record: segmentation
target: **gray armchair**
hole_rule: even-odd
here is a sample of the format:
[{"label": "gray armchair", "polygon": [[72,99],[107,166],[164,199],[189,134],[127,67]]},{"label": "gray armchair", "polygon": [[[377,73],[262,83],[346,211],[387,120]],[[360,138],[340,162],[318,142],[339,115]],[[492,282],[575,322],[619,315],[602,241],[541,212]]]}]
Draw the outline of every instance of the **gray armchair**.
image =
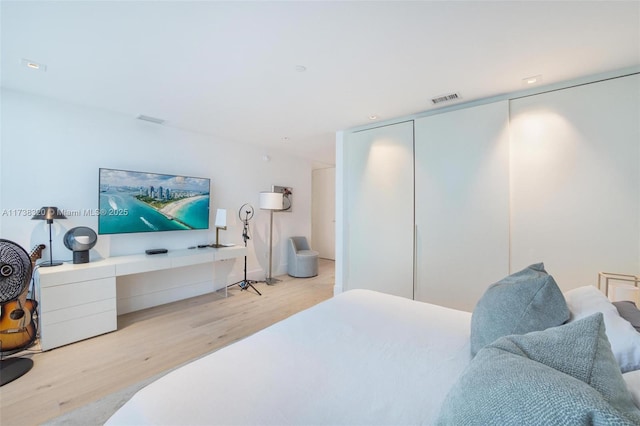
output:
[{"label": "gray armchair", "polygon": [[318,275],[318,266],[319,252],[311,250],[306,237],[300,236],[289,237],[288,262],[288,275],[295,277],[312,277]]}]

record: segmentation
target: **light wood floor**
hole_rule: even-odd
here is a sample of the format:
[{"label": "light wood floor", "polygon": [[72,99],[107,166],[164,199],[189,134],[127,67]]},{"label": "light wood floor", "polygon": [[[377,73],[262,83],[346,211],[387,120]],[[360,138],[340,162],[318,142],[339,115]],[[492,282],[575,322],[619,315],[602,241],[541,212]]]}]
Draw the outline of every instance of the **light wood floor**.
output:
[{"label": "light wood floor", "polygon": [[269,286],[261,282],[254,286],[263,294],[259,296],[251,290],[241,291],[238,286],[230,288],[227,299],[217,293],[197,297],[120,316],[117,331],[45,352],[21,354],[34,360],[34,367],[28,374],[0,388],[0,425],[6,426],[40,424],[105,396],[241,339],[289,316],[329,298],[333,295],[334,276],[334,261],[320,260],[320,273],[317,277],[301,279],[281,276],[282,282]]}]

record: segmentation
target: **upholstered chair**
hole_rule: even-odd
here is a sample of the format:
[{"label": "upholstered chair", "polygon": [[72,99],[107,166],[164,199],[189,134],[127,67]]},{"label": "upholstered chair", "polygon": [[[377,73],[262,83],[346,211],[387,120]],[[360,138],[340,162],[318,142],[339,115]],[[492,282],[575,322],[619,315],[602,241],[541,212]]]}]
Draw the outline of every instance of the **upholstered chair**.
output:
[{"label": "upholstered chair", "polygon": [[295,277],[312,277],[318,275],[318,265],[319,253],[310,249],[310,247],[306,237],[302,236],[289,237],[288,262],[288,275]]}]

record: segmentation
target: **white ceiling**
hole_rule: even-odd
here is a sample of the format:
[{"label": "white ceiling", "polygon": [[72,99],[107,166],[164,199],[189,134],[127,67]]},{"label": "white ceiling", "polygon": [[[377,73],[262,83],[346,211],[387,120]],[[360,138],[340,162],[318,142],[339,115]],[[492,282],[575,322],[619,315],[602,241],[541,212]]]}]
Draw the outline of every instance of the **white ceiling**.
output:
[{"label": "white ceiling", "polygon": [[[368,123],[372,113],[384,120],[429,110],[432,97],[457,91],[465,102],[524,89],[522,78],[542,74],[544,85],[640,65],[640,2],[556,1],[489,2],[485,1],[342,2],[102,1],[1,1],[2,86],[119,112],[135,117],[142,114],[165,119],[165,124],[210,135],[215,139],[264,146],[265,153],[282,150],[314,160],[316,164],[334,164],[335,131]],[[46,72],[33,71],[21,65],[22,58],[46,64]],[[295,69],[299,64],[307,68],[303,73]]]}]

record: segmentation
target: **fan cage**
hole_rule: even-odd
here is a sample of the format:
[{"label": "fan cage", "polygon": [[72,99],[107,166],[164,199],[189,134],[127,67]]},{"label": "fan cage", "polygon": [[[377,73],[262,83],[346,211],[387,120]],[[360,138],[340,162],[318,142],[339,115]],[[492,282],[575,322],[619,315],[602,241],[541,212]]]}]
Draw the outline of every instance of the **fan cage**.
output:
[{"label": "fan cage", "polygon": [[20,245],[8,240],[0,239],[0,303],[5,303],[17,299],[28,285],[32,274],[32,264],[28,254]]}]

